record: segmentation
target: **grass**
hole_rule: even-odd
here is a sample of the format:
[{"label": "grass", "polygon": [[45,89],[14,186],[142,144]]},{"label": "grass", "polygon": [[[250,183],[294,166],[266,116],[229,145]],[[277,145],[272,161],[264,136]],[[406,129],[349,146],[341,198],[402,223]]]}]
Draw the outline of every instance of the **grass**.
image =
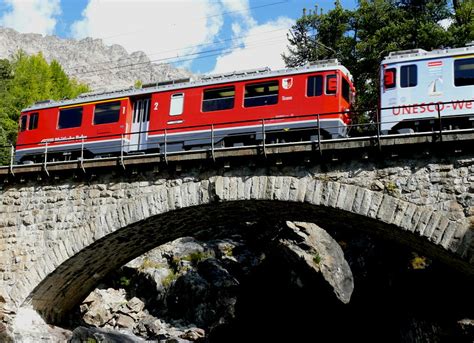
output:
[{"label": "grass", "polygon": [[162,285],[166,288],[167,288],[174,282],[175,282],[178,277],[178,274],[177,274],[171,269],[170,268],[169,273],[162,281]]},{"label": "grass", "polygon": [[211,255],[209,252],[205,252],[197,251],[181,258],[181,260],[188,261],[192,263],[194,265],[202,261],[211,257]]},{"label": "grass", "polygon": [[139,268],[138,267],[139,271],[143,271],[147,269],[160,269],[164,267],[165,267],[165,265],[161,263],[154,261],[148,258],[145,258]]},{"label": "grass", "polygon": [[385,188],[390,195],[393,195],[396,191],[398,187],[397,187],[396,183],[390,181],[386,183]]},{"label": "grass", "polygon": [[320,264],[322,259],[321,258],[320,254],[317,252],[316,252],[313,257],[313,262],[317,265],[319,265]]}]

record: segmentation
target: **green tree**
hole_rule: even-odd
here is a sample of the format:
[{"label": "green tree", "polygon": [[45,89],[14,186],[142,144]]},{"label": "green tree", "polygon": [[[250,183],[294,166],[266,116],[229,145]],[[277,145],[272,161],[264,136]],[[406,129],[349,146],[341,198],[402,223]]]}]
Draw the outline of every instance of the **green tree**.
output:
[{"label": "green tree", "polygon": [[14,75],[9,88],[9,96],[7,104],[7,109],[11,111],[10,116],[14,121],[18,120],[21,110],[37,101],[51,98],[52,94],[53,83],[51,70],[49,65],[44,58],[41,53],[36,55],[28,56],[24,53],[20,51],[13,61],[13,67]]},{"label": "green tree", "polygon": [[[49,99],[57,100],[76,97],[81,93],[90,91],[87,85],[80,83],[73,79],[69,79],[58,62],[53,60],[49,65],[41,53],[35,55],[29,56],[20,50],[15,56],[11,62],[7,60],[0,60],[0,147],[10,144],[16,140],[18,126],[18,122],[21,110],[33,104],[37,101]],[[8,160],[7,155],[10,153],[4,148],[0,148],[0,161],[4,163]]]},{"label": "green tree", "polygon": [[290,44],[288,47],[290,53],[288,55],[282,54],[285,64],[289,67],[294,67],[303,65],[309,62],[323,59],[336,58],[344,58],[350,56],[350,50],[352,50],[354,45],[354,37],[348,34],[352,28],[351,20],[353,16],[353,12],[348,10],[344,10],[338,0],[337,0],[334,9],[327,13],[318,10],[317,5],[313,11],[303,10],[303,16],[297,20],[291,31],[287,36]]},{"label": "green tree", "polygon": [[63,70],[60,64],[55,60],[53,60],[50,65],[51,77],[52,82],[51,97],[54,99],[60,99],[67,98],[71,95],[72,91],[72,85],[69,78]]},{"label": "green tree", "polygon": [[448,30],[451,36],[451,45],[455,47],[459,47],[465,45],[466,42],[470,42],[474,41],[474,1],[470,0],[466,0],[462,1],[460,0],[455,2],[455,7],[453,18],[451,18],[451,24]]},{"label": "green tree", "polygon": [[312,11],[303,11],[303,15],[295,24],[288,35],[289,53],[282,56],[288,67],[299,66],[315,60],[337,57],[352,73],[358,94],[356,108],[361,109],[375,108],[378,103],[379,77],[380,62],[392,51],[419,48],[429,50],[451,46],[462,46],[474,39],[474,2],[470,0],[458,0],[450,3],[446,0],[359,0],[358,7],[351,11],[343,9],[339,1],[337,0],[333,9],[325,13],[316,9]]}]

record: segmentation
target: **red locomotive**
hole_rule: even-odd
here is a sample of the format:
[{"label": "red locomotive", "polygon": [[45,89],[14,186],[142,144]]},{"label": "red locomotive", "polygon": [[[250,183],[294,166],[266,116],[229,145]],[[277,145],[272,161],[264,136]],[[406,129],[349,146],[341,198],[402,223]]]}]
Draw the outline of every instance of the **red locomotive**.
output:
[{"label": "red locomotive", "polygon": [[260,144],[265,134],[267,141],[289,140],[312,140],[318,133],[327,137],[345,137],[350,119],[351,102],[355,91],[349,71],[335,60],[330,60],[304,67],[273,71],[268,69],[247,71],[205,77],[197,81],[161,83],[145,88],[85,96],[76,99],[56,102],[47,101],[37,103],[21,113],[15,160],[23,163],[27,161],[37,162],[43,160],[46,152],[49,159],[57,159],[114,155],[120,153],[136,153],[144,151],[175,151],[216,146],[233,146],[247,144]]}]

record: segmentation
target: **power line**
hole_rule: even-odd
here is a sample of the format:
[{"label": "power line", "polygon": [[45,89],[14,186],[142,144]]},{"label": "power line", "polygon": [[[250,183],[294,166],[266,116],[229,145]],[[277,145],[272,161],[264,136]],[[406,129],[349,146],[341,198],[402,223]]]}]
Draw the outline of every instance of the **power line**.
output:
[{"label": "power line", "polygon": [[[70,74],[70,76],[74,76],[88,74],[95,74],[102,71],[112,71],[118,69],[122,69],[131,67],[139,65],[148,65],[154,62],[162,62],[159,64],[166,64],[162,61],[172,61],[176,59],[181,59],[184,57],[197,56],[209,53],[216,52],[223,52],[230,49],[226,48],[221,48],[217,49],[214,49],[198,52],[186,54],[176,57],[171,57],[151,60],[144,62],[130,63],[130,64],[115,66],[109,68],[92,70]],[[178,61],[168,63],[179,63]],[[253,42],[253,43],[257,43],[262,40]],[[282,39],[278,37],[280,42]],[[268,37],[264,41],[268,41]],[[221,54],[216,54],[219,55]],[[192,60],[194,59],[189,59]]]},{"label": "power line", "polygon": [[[216,40],[212,42],[193,45],[189,46],[189,47],[164,50],[150,54],[146,54],[148,57],[182,50],[200,47],[216,45],[221,44],[227,42],[231,42],[240,40],[246,38],[265,34],[270,33],[281,31],[285,31],[288,29],[284,28],[285,29],[278,29],[261,32],[257,34],[251,34],[220,40]],[[76,70],[83,67],[95,66],[100,65],[113,63],[117,63],[129,60],[134,60],[134,57],[128,57],[113,61],[109,61],[99,62],[91,64],[85,64],[70,68],[68,69]]]},{"label": "power line", "polygon": [[[214,53],[196,57],[194,58],[182,58],[186,56],[179,57],[172,63],[182,63],[187,61],[191,61],[199,59],[203,59],[218,56],[220,56],[223,50],[219,53]],[[285,39],[278,39],[271,41],[266,41],[266,43],[261,45],[255,46],[246,47],[246,49],[253,49],[257,47],[274,45]],[[102,75],[113,72],[112,67],[109,69],[99,69],[94,72],[94,75]],[[135,64],[127,65],[127,67],[132,66],[139,66],[138,68],[134,68],[134,70],[138,70],[146,68],[149,68],[149,65],[143,65],[143,63],[139,63]],[[164,65],[167,63],[153,64],[156,66]],[[124,66],[120,66],[118,67],[114,67],[113,69],[120,69]]]},{"label": "power line", "polygon": [[[99,69],[94,71],[94,75],[102,75],[107,74],[113,72],[118,69],[123,69],[131,67],[134,67],[133,70],[138,70],[148,68],[150,68],[150,65],[142,63],[135,63],[137,64],[132,64],[125,66],[120,66],[109,68],[103,69]],[[181,63],[200,59],[204,59],[208,58],[222,55],[222,52],[227,49],[223,49],[216,53],[208,53],[213,51],[207,51],[205,55],[200,56],[191,58],[186,58],[186,56],[176,57],[172,58],[175,59],[172,63]],[[246,48],[248,49],[253,49],[257,47],[273,45],[282,40],[283,39],[278,39],[271,41],[265,41],[265,44],[261,44],[257,46],[252,46]],[[153,66],[165,65],[169,63],[159,63],[157,64],[153,64]]]},{"label": "power line", "polygon": [[[239,10],[230,11],[212,15],[202,17],[196,19],[199,20],[206,19],[223,16],[229,14],[243,12],[249,11],[253,9],[258,9],[273,6],[280,5],[284,3],[286,3],[290,0],[282,0],[284,1],[280,1],[262,5],[254,6],[245,9]],[[99,38],[105,40],[112,38],[124,36],[137,33],[140,32],[147,30],[145,29],[142,29],[134,31],[118,34],[116,35]]]}]

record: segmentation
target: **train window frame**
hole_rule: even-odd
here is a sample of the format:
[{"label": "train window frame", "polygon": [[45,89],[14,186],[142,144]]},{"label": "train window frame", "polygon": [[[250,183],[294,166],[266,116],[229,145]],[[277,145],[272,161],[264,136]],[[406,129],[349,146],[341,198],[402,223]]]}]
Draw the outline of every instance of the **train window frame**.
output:
[{"label": "train window frame", "polygon": [[182,115],[184,111],[184,102],[185,94],[181,92],[182,93],[177,93],[171,94],[170,99],[170,110],[169,115],[171,116],[175,116]]},{"label": "train window frame", "polygon": [[307,79],[307,83],[306,96],[309,97],[315,97],[323,95],[324,85],[323,86],[324,80],[324,79],[322,75],[309,75]]},{"label": "train window frame", "polygon": [[[331,75],[326,75],[326,79],[325,92],[326,95],[336,95],[337,93],[337,75],[335,74],[329,74]],[[329,88],[332,83],[330,80],[335,80],[335,84],[336,82],[334,89],[331,85],[331,89]]]},{"label": "train window frame", "polygon": [[[236,87],[234,85],[222,87],[203,89],[202,98],[201,111],[204,113],[233,109],[235,105]],[[221,96],[225,92],[230,92],[233,94],[230,96]],[[212,96],[214,95],[218,95],[211,98],[206,99],[206,96]],[[217,108],[213,108],[212,105],[216,105]]]},{"label": "train window frame", "polygon": [[404,65],[400,67],[400,87],[403,88],[409,88],[416,87],[418,84],[418,69],[416,64],[411,64],[407,65]]},{"label": "train window frame", "polygon": [[20,132],[22,132],[26,131],[27,127],[27,122],[28,116],[26,115],[22,115],[20,118]]},{"label": "train window frame", "polygon": [[[474,85],[474,57],[469,57],[471,58],[465,58],[455,59],[453,65],[454,70],[453,74],[454,80],[454,85],[457,87],[461,87],[470,86]],[[463,67],[467,64],[470,68],[470,72],[467,73],[467,79],[464,75],[462,76],[458,73],[463,70],[459,67]]]},{"label": "train window frame", "polygon": [[29,114],[28,129],[29,130],[34,130],[38,128],[39,116],[39,112],[34,112]]},{"label": "train window frame", "polygon": [[[395,66],[394,68],[390,68],[384,69],[383,77],[383,81],[384,89],[391,89],[396,88],[397,75]],[[387,83],[387,75],[390,73],[392,73],[393,78],[390,83]]]},{"label": "train window frame", "polygon": [[[244,108],[258,107],[263,106],[269,106],[278,104],[279,93],[280,89],[280,84],[279,80],[271,80],[267,81],[252,83],[248,83],[244,85],[244,97],[243,102]],[[263,88],[263,95],[254,95],[260,92],[259,88]],[[276,91],[271,89],[276,86]]]},{"label": "train window frame", "polygon": [[[82,125],[83,112],[83,108],[82,106],[80,107],[67,108],[59,109],[59,111],[57,129],[67,129],[81,127]],[[70,118],[62,116],[62,114],[68,113],[66,112],[70,112],[74,114],[78,114],[78,121],[77,119],[71,123],[65,122],[68,125],[61,124],[63,118],[70,120]],[[77,112],[72,112],[72,111],[76,111]],[[71,116],[71,114],[68,115]]]},{"label": "train window frame", "polygon": [[351,97],[350,93],[351,93],[349,81],[344,77],[342,77],[341,88],[341,94],[344,99],[349,103],[351,103]]},{"label": "train window frame", "polygon": [[[109,102],[101,103],[96,104],[94,108],[93,125],[101,125],[117,123],[120,119],[121,107],[121,101],[113,101]],[[105,110],[101,109],[102,107],[106,108],[111,106],[119,107],[116,109],[111,109]],[[100,112],[98,114],[98,110],[106,112],[104,114]]]}]

